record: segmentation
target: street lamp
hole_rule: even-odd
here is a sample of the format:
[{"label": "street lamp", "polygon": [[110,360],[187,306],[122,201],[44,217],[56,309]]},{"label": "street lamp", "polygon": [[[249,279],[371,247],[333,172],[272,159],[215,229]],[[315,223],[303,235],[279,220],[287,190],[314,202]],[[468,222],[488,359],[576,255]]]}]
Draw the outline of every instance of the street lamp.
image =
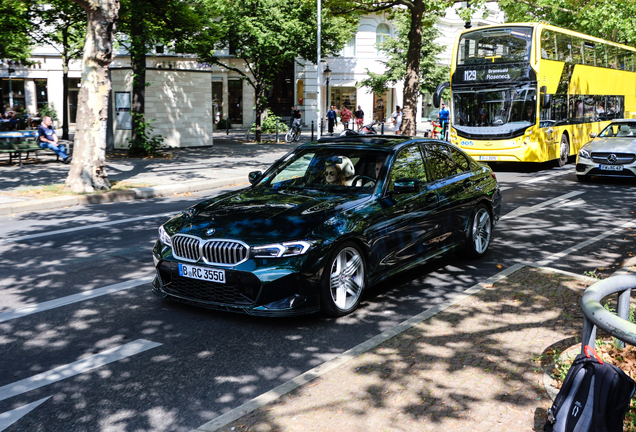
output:
[{"label": "street lamp", "polygon": [[331,71],[328,64],[327,63],[326,67],[323,72],[324,76],[326,80],[326,94],[327,108],[327,112],[330,108],[330,100],[329,85],[330,81]]}]

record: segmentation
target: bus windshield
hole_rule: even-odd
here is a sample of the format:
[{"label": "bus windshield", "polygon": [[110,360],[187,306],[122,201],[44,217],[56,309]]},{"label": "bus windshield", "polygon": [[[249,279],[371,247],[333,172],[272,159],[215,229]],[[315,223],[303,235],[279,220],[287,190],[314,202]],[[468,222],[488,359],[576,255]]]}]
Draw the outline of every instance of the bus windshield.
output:
[{"label": "bus windshield", "polygon": [[460,131],[470,134],[489,135],[493,136],[511,134],[525,129],[536,122],[536,86],[530,85],[492,88],[480,90],[471,89],[466,91],[458,90],[453,92],[453,101],[454,127]]},{"label": "bus windshield", "polygon": [[529,61],[532,35],[532,28],[526,27],[510,27],[508,28],[498,28],[472,31],[462,35],[459,42],[457,65],[492,63],[519,62]]}]

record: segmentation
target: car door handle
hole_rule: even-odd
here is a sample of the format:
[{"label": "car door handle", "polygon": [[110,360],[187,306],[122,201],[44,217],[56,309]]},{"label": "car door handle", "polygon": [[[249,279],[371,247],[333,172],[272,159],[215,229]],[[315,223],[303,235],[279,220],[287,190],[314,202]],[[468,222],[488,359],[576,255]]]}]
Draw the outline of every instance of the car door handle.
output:
[{"label": "car door handle", "polygon": [[435,194],[430,194],[426,196],[426,203],[436,203],[437,201],[437,195]]}]

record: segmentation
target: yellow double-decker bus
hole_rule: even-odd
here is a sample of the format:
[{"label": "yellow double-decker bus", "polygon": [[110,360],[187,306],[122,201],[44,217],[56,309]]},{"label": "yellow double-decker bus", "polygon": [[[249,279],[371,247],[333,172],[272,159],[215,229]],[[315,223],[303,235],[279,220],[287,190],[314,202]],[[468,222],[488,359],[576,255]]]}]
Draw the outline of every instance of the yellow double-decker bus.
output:
[{"label": "yellow double-decker bus", "polygon": [[[450,140],[477,159],[490,162],[499,161],[542,162],[553,160],[562,166],[588,141],[592,132],[598,133],[612,118],[636,118],[636,77],[635,66],[636,52],[633,48],[541,23],[519,23],[480,27],[464,31],[458,37],[454,46],[451,67],[451,115]],[[443,84],[436,94],[437,105]]]}]

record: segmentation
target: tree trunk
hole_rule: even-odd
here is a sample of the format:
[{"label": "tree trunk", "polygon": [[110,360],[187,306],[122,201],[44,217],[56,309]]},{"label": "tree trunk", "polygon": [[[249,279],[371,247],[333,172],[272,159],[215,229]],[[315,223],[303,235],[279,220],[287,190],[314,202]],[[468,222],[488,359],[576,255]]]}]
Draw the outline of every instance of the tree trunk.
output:
[{"label": "tree trunk", "polygon": [[108,69],[113,57],[112,44],[114,24],[118,16],[119,0],[73,0],[87,11],[87,27],[83,59],[82,84],[79,93],[77,115],[72,164],[65,185],[76,193],[88,193],[111,188],[107,176],[105,155],[107,131],[108,107],[111,85]]},{"label": "tree trunk", "polygon": [[411,22],[409,34],[409,45],[407,55],[406,75],[404,83],[403,96],[403,119],[401,133],[405,135],[414,136],[416,132],[417,118],[417,107],[419,92],[420,58],[422,43],[422,19],[425,8],[423,0],[414,0],[411,9]]},{"label": "tree trunk", "polygon": [[62,118],[62,140],[69,140],[69,124],[68,101],[68,77],[69,63],[70,61],[68,57],[67,46],[68,48],[68,28],[64,26],[62,30],[63,38],[63,51],[62,55],[63,69],[63,95]]},{"label": "tree trunk", "polygon": [[140,133],[139,126],[139,120],[143,120],[145,113],[145,97],[146,75],[146,47],[144,41],[144,30],[142,20],[133,20],[131,31],[131,60],[133,76],[132,95],[132,114],[133,118],[131,135],[132,147],[143,147],[143,137]]}]

